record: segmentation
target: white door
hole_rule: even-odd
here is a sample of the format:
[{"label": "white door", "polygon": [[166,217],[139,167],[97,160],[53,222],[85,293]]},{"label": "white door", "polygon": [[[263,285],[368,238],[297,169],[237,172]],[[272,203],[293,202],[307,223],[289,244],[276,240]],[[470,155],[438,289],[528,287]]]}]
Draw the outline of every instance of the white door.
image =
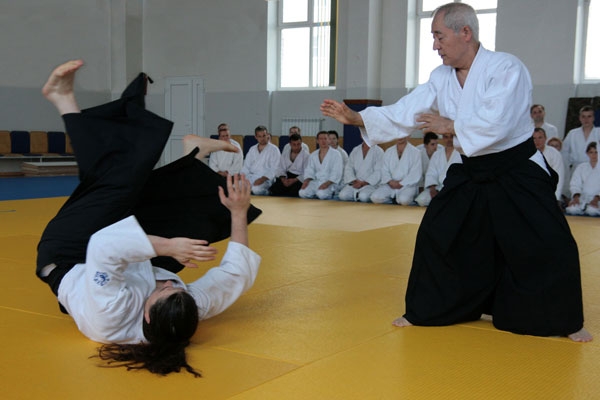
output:
[{"label": "white door", "polygon": [[204,83],[202,78],[198,77],[172,77],[165,80],[165,117],[174,122],[173,130],[161,158],[163,166],[181,157],[183,152],[182,140],[184,135],[191,134],[195,134],[204,137]]}]

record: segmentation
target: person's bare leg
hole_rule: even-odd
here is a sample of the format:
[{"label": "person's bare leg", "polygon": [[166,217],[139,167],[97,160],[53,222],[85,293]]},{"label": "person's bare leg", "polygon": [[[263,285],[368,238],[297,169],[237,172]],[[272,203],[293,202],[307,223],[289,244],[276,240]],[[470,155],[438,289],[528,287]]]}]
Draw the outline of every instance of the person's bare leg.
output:
[{"label": "person's bare leg", "polygon": [[584,328],[582,328],[582,329],[576,332],[569,335],[567,336],[572,340],[578,342],[589,342],[593,340],[593,336]]},{"label": "person's bare leg", "polygon": [[50,75],[42,89],[42,93],[57,109],[61,115],[69,113],[79,113],[80,111],[75,99],[74,92],[74,80],[76,71],[83,65],[83,60],[71,60],[55,68]]},{"label": "person's bare leg", "polygon": [[393,325],[399,327],[403,327],[412,326],[413,324],[408,321],[405,317],[399,317],[392,322]]},{"label": "person's bare leg", "polygon": [[183,147],[184,155],[188,154],[197,147],[201,151],[194,157],[200,160],[206,157],[209,153],[222,150],[230,152],[239,152],[238,148],[230,143],[220,140],[206,138],[190,134],[183,137]]}]

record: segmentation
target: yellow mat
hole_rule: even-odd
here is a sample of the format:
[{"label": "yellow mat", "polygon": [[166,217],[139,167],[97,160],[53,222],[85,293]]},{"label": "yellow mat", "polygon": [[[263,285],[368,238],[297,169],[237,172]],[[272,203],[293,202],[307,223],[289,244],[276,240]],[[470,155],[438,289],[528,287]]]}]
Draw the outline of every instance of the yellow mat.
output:
[{"label": "yellow mat", "polygon": [[[390,322],[404,311],[403,299],[417,228],[424,210],[412,207],[257,197],[252,201],[265,212],[250,228],[250,246],[264,258],[255,286],[225,313],[201,323],[188,352],[189,362],[204,374],[199,380],[186,373],[159,377],[144,371],[128,372],[121,368],[102,368],[92,356],[97,345],[79,333],[71,319],[59,312],[52,292],[34,276],[35,247],[45,223],[54,215],[66,198],[0,202],[0,341],[3,350],[0,373],[1,399],[147,399],[162,398],[187,399],[600,399],[600,381],[595,377],[600,363],[600,337],[588,344],[575,343],[563,338],[542,338],[516,335],[496,330],[487,320],[441,328],[394,328]],[[569,218],[581,255],[587,330],[596,336],[600,335],[600,219]],[[194,279],[215,263],[181,273],[185,280]],[[223,252],[227,242],[215,245]]]}]

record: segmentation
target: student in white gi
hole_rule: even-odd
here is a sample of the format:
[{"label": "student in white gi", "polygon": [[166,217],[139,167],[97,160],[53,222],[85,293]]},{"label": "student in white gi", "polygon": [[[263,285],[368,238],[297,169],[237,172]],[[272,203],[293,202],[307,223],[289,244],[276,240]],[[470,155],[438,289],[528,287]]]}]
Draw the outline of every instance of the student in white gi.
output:
[{"label": "student in white gi", "polygon": [[575,170],[571,179],[570,189],[573,194],[572,198],[566,210],[567,214],[574,215],[579,215],[600,216],[600,167],[598,167],[598,159],[597,142],[592,142],[587,147],[586,152],[589,158],[589,162],[580,164]]},{"label": "student in white gi", "polygon": [[385,203],[389,204],[395,201],[399,205],[408,205],[413,202],[418,192],[418,184],[422,174],[422,167],[421,152],[414,146],[408,142],[408,136],[397,140],[396,145],[387,149],[384,154],[381,170],[381,182],[371,196],[372,203]]},{"label": "student in white gi", "polygon": [[444,181],[449,167],[455,163],[463,163],[460,154],[454,149],[453,142],[453,136],[449,134],[443,134],[444,146],[443,150],[435,152],[431,158],[425,177],[424,186],[424,190],[419,194],[415,200],[419,206],[428,206],[432,199],[442,190]]},{"label": "student in white gi", "polygon": [[343,161],[340,153],[336,150],[329,147],[328,142],[328,131],[320,131],[317,135],[317,142],[320,147],[311,154],[304,175],[304,181],[299,193],[300,198],[307,198],[332,199],[338,189],[343,177]]},{"label": "student in white gi", "polygon": [[356,146],[351,152],[344,170],[344,185],[338,195],[340,200],[345,201],[351,201],[370,202],[371,195],[380,182],[384,151],[377,145],[370,147],[363,141],[360,145]]},{"label": "student in white gi", "polygon": [[[73,90],[75,74],[84,62],[74,59],[54,69],[41,92],[58,109],[73,142],[79,170],[80,183],[58,213],[47,225],[38,244],[36,276],[48,284],[58,299],[62,311],[70,315],[81,332],[90,339],[104,344],[99,350],[99,358],[132,369],[144,369],[163,375],[184,369],[196,376],[200,375],[186,362],[185,351],[200,321],[222,312],[254,283],[261,258],[248,247],[248,222],[254,212],[250,203],[250,183],[243,176],[223,179],[201,161],[211,152],[222,150],[240,151],[227,142],[190,135],[183,137],[184,157],[161,168],[154,169],[171,132],[172,123],[144,109],[144,96],[148,78],[142,72],[117,101],[81,111],[76,101]],[[230,235],[230,241],[220,266],[212,269],[192,283],[186,284],[174,273],[186,267],[197,267],[192,261],[214,261],[217,251],[204,239],[220,240]],[[186,238],[180,232],[202,235],[209,237]],[[229,221],[229,227],[220,226],[221,221]],[[171,199],[181,208],[177,209],[170,204]],[[189,205],[205,209],[199,211]],[[222,185],[226,183],[227,195]]]},{"label": "student in white gi", "polygon": [[303,147],[302,137],[296,133],[290,134],[290,151],[281,153],[279,168],[276,174],[277,178],[269,190],[270,196],[298,197],[298,194],[304,180],[304,174],[310,155],[308,151]]},{"label": "student in white gi", "polygon": [[547,139],[556,138],[562,140],[563,136],[561,133],[559,136],[558,130],[555,126],[545,121],[545,117],[546,115],[544,106],[540,104],[535,104],[530,107],[530,114],[536,128],[543,128],[546,133]]},{"label": "student in white gi", "polygon": [[594,109],[590,106],[585,106],[580,109],[579,115],[580,127],[570,130],[565,138],[563,142],[562,151],[566,164],[566,168],[570,168],[571,174],[579,164],[588,162],[588,157],[586,154],[586,149],[590,142],[598,142],[600,139],[600,128],[594,126]]},{"label": "student in white gi", "polygon": [[328,132],[328,141],[329,147],[335,149],[339,151],[345,166],[348,161],[348,157],[349,157],[346,151],[340,146],[339,145],[339,136],[336,130],[331,130],[329,131]]},{"label": "student in white gi", "polygon": [[558,180],[556,190],[556,198],[558,201],[562,201],[563,188],[565,184],[565,171],[563,158],[560,152],[553,147],[547,144],[547,138],[544,129],[536,126],[533,133],[533,140],[536,147],[544,156],[549,165],[558,175]]},{"label": "student in white gi", "polygon": [[[293,126],[289,128],[288,137],[289,135],[291,141],[291,135],[297,134],[302,137],[300,127],[296,126]],[[289,141],[284,147],[281,152],[282,155],[289,158],[289,154],[291,150],[291,145]],[[310,149],[308,145],[306,143],[302,142],[302,147],[309,155],[310,153]]]},{"label": "student in white gi", "polygon": [[432,157],[435,152],[443,149],[442,145],[438,143],[439,138],[437,134],[433,132],[426,132],[423,138],[423,143],[419,144],[416,148],[421,151],[422,167],[422,176],[418,184],[419,188],[424,188],[425,175],[428,169],[429,164]]},{"label": "student in white gi", "polygon": [[432,20],[433,48],[441,56],[443,64],[432,71],[429,81],[416,88],[393,105],[367,108],[358,113],[340,102],[328,98],[320,105],[323,115],[334,118],[340,123],[358,126],[368,144],[387,142],[395,138],[408,136],[416,129],[456,135],[454,146],[464,155],[462,164],[454,164],[448,171],[443,190],[430,202],[419,227],[405,299],[406,313],[392,322],[395,326],[406,327],[411,325],[432,326],[448,325],[480,319],[482,314],[492,314],[495,328],[520,334],[543,336],[568,336],[572,341],[591,342],[592,336],[583,326],[583,304],[578,249],[565,218],[555,201],[555,183],[532,139],[533,123],[530,116],[532,85],[528,71],[521,61],[510,54],[488,51],[479,42],[479,23],[476,12],[468,4],[452,2],[435,9]]},{"label": "student in white gi", "polygon": [[274,181],[279,164],[281,154],[278,147],[269,142],[269,135],[266,127],[262,126],[255,127],[255,137],[258,142],[250,148],[247,154],[241,171],[252,184],[252,193],[256,195],[267,195],[270,187]]},{"label": "student in white gi", "polygon": [[228,175],[234,175],[240,172],[243,166],[243,152],[241,151],[241,147],[239,143],[231,138],[229,126],[225,123],[223,123],[218,125],[218,135],[220,140],[230,143],[240,149],[240,152],[217,151],[210,154],[209,159],[209,166],[220,175],[225,177]]}]

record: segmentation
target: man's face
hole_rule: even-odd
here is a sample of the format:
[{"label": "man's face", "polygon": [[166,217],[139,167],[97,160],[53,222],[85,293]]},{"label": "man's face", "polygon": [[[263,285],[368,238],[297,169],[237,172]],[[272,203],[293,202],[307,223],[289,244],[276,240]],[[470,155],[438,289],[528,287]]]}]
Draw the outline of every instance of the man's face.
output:
[{"label": "man's face", "polygon": [[230,138],[230,132],[228,128],[221,128],[219,131],[219,140],[223,140],[224,141],[229,142]]},{"label": "man's face", "polygon": [[533,140],[536,147],[539,151],[543,151],[545,147],[546,136],[541,132],[536,130],[533,134]]},{"label": "man's face", "polygon": [[438,142],[437,140],[433,139],[434,140],[430,140],[430,142],[425,145],[425,147],[428,157],[431,157],[436,150],[437,150]]},{"label": "man's face", "polygon": [[531,118],[537,123],[541,123],[544,121],[545,115],[545,111],[540,107],[535,107],[531,112]]},{"label": "man's face", "polygon": [[317,138],[317,140],[319,147],[323,149],[327,149],[329,146],[329,139],[327,134],[319,134]]},{"label": "man's face", "polygon": [[397,150],[400,152],[404,151],[405,148],[407,143],[408,143],[408,138],[406,137],[397,140]]},{"label": "man's face", "polygon": [[289,129],[289,136],[293,135],[294,134],[300,134],[300,132],[298,128],[293,127]]},{"label": "man's face", "polygon": [[582,125],[582,127],[588,128],[593,127],[594,120],[595,120],[593,111],[584,111],[580,113],[579,119]]},{"label": "man's face", "polygon": [[269,138],[267,131],[258,131],[256,132],[255,133],[255,137],[257,140],[259,144],[259,145],[264,146],[267,144],[268,144]]},{"label": "man's face", "polygon": [[444,65],[448,65],[457,68],[461,67],[468,63],[467,54],[469,48],[466,40],[466,32],[461,31],[457,34],[451,29],[445,26],[443,19],[445,13],[437,13],[432,23],[433,45],[433,50],[437,51],[442,59]]},{"label": "man's face", "polygon": [[334,148],[337,148],[338,142],[338,138],[333,134],[328,134],[329,145]]},{"label": "man's face", "polygon": [[292,153],[296,154],[300,152],[302,148],[302,142],[301,140],[298,140],[294,141],[290,141],[290,145],[291,151]]},{"label": "man's face", "polygon": [[454,147],[453,144],[453,135],[449,134],[443,134],[444,145],[447,147]]}]

